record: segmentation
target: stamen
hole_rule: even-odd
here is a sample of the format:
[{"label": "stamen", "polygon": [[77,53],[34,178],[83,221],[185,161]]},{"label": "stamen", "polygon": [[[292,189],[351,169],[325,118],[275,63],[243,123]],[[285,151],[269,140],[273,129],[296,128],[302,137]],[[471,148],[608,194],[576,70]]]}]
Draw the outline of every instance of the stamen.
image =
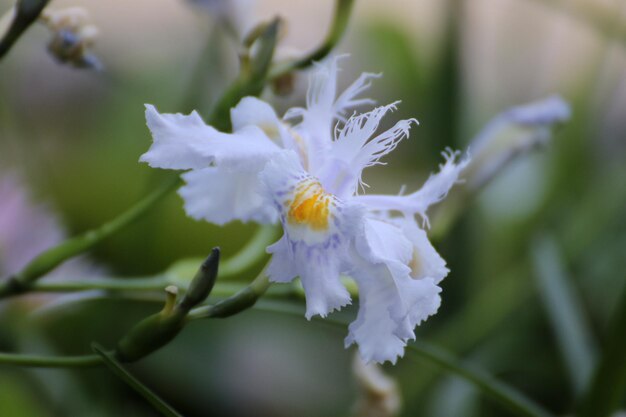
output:
[{"label": "stamen", "polygon": [[329,206],[332,200],[332,195],[326,193],[318,181],[311,180],[307,180],[302,182],[296,187],[294,199],[286,202],[289,207],[288,216],[288,222],[292,224],[305,225],[316,231],[326,230],[328,228]]}]

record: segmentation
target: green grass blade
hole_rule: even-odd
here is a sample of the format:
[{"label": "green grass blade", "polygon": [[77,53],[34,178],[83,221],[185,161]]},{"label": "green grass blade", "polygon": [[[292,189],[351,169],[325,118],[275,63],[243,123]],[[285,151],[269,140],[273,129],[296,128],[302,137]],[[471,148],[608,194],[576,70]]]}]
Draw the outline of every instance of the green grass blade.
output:
[{"label": "green grass blade", "polygon": [[552,238],[545,236],[533,240],[532,257],[535,270],[535,276],[539,294],[551,324],[576,394],[582,393],[588,383],[594,363],[594,345],[591,331],[589,330],[583,309],[571,280],[565,272],[559,249]]},{"label": "green grass blade", "polygon": [[583,417],[606,417],[618,409],[621,403],[626,397],[626,287],[625,287],[608,329],[608,336],[604,348],[589,389],[581,404],[580,411],[576,416]]},{"label": "green grass blade", "polygon": [[100,356],[105,365],[116,375],[143,397],[158,411],[165,417],[182,417],[182,415],[175,410],[159,397],[154,392],[144,385],[124,368],[121,363],[118,362],[113,355],[105,351],[103,348],[96,344],[92,344],[92,348],[96,354]]},{"label": "green grass blade", "polygon": [[423,342],[416,342],[406,347],[409,353],[416,357],[426,360],[467,381],[477,388],[485,395],[490,397],[517,415],[528,417],[552,417],[552,415],[519,391],[508,385],[498,380],[483,370],[471,365],[461,363],[456,357],[442,349]]},{"label": "green grass blade", "polygon": [[[486,372],[471,365],[463,364],[451,354],[439,348],[423,342],[418,342],[407,346],[408,352],[413,356],[428,361],[469,382],[483,393],[499,403],[517,415],[527,417],[554,417],[523,394],[512,387],[498,380]],[[300,316],[304,316],[303,309],[291,303],[263,300],[254,306],[256,310]],[[346,323],[328,318],[318,320],[319,322],[345,328]]]}]

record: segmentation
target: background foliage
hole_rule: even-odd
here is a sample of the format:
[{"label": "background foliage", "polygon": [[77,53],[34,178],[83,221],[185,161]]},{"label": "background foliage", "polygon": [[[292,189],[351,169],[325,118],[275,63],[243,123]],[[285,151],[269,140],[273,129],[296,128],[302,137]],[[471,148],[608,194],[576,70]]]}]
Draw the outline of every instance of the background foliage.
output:
[{"label": "background foliage", "polygon": [[[609,321],[625,288],[626,252],[626,128],[625,124],[626,81],[621,2],[528,0],[432,1],[357,2],[347,35],[337,51],[352,53],[340,78],[343,86],[362,71],[384,72],[369,94],[381,103],[402,99],[398,117],[417,117],[421,124],[391,157],[386,170],[371,170],[367,179],[374,190],[397,191],[388,185],[405,183],[414,189],[441,160],[438,152],[448,145],[462,150],[488,119],[506,107],[559,93],[572,104],[573,116],[547,148],[515,162],[464,210],[462,218],[436,244],[452,271],[443,284],[443,305],[439,313],[416,331],[419,338],[448,348],[517,388],[559,416],[572,410],[608,337]],[[0,171],[19,171],[37,201],[43,201],[62,218],[70,235],[95,227],[117,215],[166,178],[136,161],[152,140],[143,118],[143,103],[154,103],[161,111],[174,112],[196,108],[205,115],[236,69],[235,44],[217,27],[216,19],[181,1],[83,2],[102,32],[95,51],[107,69],[102,73],[76,70],[56,64],[43,50],[46,33],[35,26],[0,66]],[[350,351],[343,351],[341,329],[295,317],[251,310],[233,318],[194,323],[166,348],[130,367],[131,371],[186,416],[347,416],[355,397]],[[221,246],[224,256],[233,254],[252,236],[255,226],[236,223],[220,228],[186,218],[179,196],[172,195],[143,218],[93,250],[91,259],[115,276],[135,277],[159,273],[181,258],[204,257],[212,246]],[[151,302],[100,299],[73,303],[68,307],[39,311],[40,298],[0,303],[0,351],[26,351],[55,354],[79,354],[89,351],[92,340],[110,346],[136,321],[161,307]],[[0,416],[152,416],[153,409],[106,370],[35,370],[0,365]],[[403,416],[508,416],[506,409],[484,398],[476,389],[423,361],[406,358],[386,370],[398,380],[404,401]],[[277,14],[285,15],[289,32],[281,45],[311,49],[323,36],[333,4],[259,1],[251,18],[256,21]],[[263,95],[283,109],[302,101],[306,75],[300,72],[292,95],[278,98],[268,90]],[[257,274],[260,262],[237,278],[244,283]]]}]

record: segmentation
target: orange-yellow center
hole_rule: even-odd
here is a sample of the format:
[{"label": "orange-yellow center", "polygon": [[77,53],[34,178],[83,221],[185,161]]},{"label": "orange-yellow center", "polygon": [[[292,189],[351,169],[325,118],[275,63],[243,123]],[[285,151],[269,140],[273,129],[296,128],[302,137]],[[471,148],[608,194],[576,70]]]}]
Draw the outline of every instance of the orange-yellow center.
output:
[{"label": "orange-yellow center", "polygon": [[298,186],[293,200],[289,202],[288,219],[290,224],[306,225],[313,230],[326,230],[328,226],[329,210],[329,205],[331,201],[331,197],[325,193],[321,185],[317,182],[312,181]]}]

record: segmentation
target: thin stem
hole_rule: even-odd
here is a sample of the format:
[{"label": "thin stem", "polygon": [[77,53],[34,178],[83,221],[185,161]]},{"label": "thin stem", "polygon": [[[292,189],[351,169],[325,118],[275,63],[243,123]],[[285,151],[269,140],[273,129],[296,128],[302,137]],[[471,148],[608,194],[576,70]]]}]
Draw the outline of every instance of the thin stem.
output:
[{"label": "thin stem", "polygon": [[234,276],[243,272],[249,267],[263,258],[266,254],[265,250],[267,246],[275,241],[278,235],[279,228],[273,226],[264,226],[260,227],[250,241],[235,255],[223,261],[220,265],[220,278],[227,276]]},{"label": "thin stem", "polygon": [[72,368],[93,367],[103,365],[98,355],[65,356],[44,356],[24,354],[6,353],[0,353],[0,365],[14,365],[24,367],[51,368]]},{"label": "thin stem", "polygon": [[160,200],[178,187],[182,181],[176,176],[128,210],[109,222],[96,229],[88,231],[81,235],[67,240],[58,245],[40,254],[19,272],[0,285],[0,298],[26,291],[32,283],[65,261],[84,252],[140,218]]},{"label": "thin stem", "polygon": [[210,125],[221,131],[229,131],[233,128],[230,118],[230,111],[241,99],[247,96],[256,96],[260,95],[266,84],[278,37],[278,32],[280,23],[280,19],[275,19],[265,27],[263,33],[257,38],[258,48],[254,48],[255,52],[254,56],[247,56],[249,65],[243,65],[247,61],[242,61],[241,69],[237,78],[222,96],[215,104],[209,116],[208,121]]},{"label": "thin stem", "polygon": [[147,278],[100,278],[77,281],[65,281],[35,282],[29,288],[29,292],[72,292],[96,290],[119,291],[158,291],[162,290],[170,283],[162,276],[158,276]]},{"label": "thin stem", "polygon": [[415,356],[433,363],[463,379],[471,383],[485,394],[501,404],[517,415],[528,417],[552,417],[552,415],[533,401],[514,388],[498,380],[494,377],[481,369],[469,364],[464,364],[449,352],[423,342],[415,342],[407,347],[408,351]]},{"label": "thin stem", "polygon": [[49,2],[49,0],[18,0],[15,10],[15,15],[9,27],[9,28],[0,41],[0,60],[4,57],[14,45],[21,36],[38,18],[43,10]]},{"label": "thin stem", "polygon": [[623,287],[622,294],[609,325],[606,342],[599,362],[595,371],[587,394],[583,399],[578,417],[606,417],[618,409],[625,396],[626,386],[626,286]]},{"label": "thin stem", "polygon": [[270,71],[269,78],[272,79],[278,78],[295,70],[302,69],[311,66],[314,62],[319,61],[326,57],[333,49],[342,37],[346,29],[354,2],[354,0],[337,0],[333,20],[328,33],[320,46],[306,56],[296,60],[278,64]]},{"label": "thin stem", "polygon": [[104,363],[112,372],[144,398],[162,415],[166,417],[182,417],[182,415],[175,410],[168,404],[129,372],[122,365],[115,357],[112,353],[106,352],[103,348],[96,344],[92,344],[93,349]]},{"label": "thin stem", "polygon": [[[462,378],[478,388],[483,393],[501,404],[517,415],[528,417],[553,417],[553,416],[516,389],[498,380],[486,372],[472,365],[463,364],[453,355],[437,347],[423,342],[407,345],[407,350],[413,355],[430,362]],[[302,310],[290,304],[277,302],[265,302],[254,307],[258,310],[275,313],[285,313],[290,315],[303,316]],[[324,318],[320,322],[345,328],[346,323],[332,318]]]},{"label": "thin stem", "polygon": [[531,246],[536,280],[541,300],[551,323],[553,332],[570,375],[570,379],[576,394],[581,394],[588,383],[595,360],[594,343],[579,296],[576,292],[570,276],[566,273],[563,260],[555,239],[548,236],[540,236],[533,241]]}]

